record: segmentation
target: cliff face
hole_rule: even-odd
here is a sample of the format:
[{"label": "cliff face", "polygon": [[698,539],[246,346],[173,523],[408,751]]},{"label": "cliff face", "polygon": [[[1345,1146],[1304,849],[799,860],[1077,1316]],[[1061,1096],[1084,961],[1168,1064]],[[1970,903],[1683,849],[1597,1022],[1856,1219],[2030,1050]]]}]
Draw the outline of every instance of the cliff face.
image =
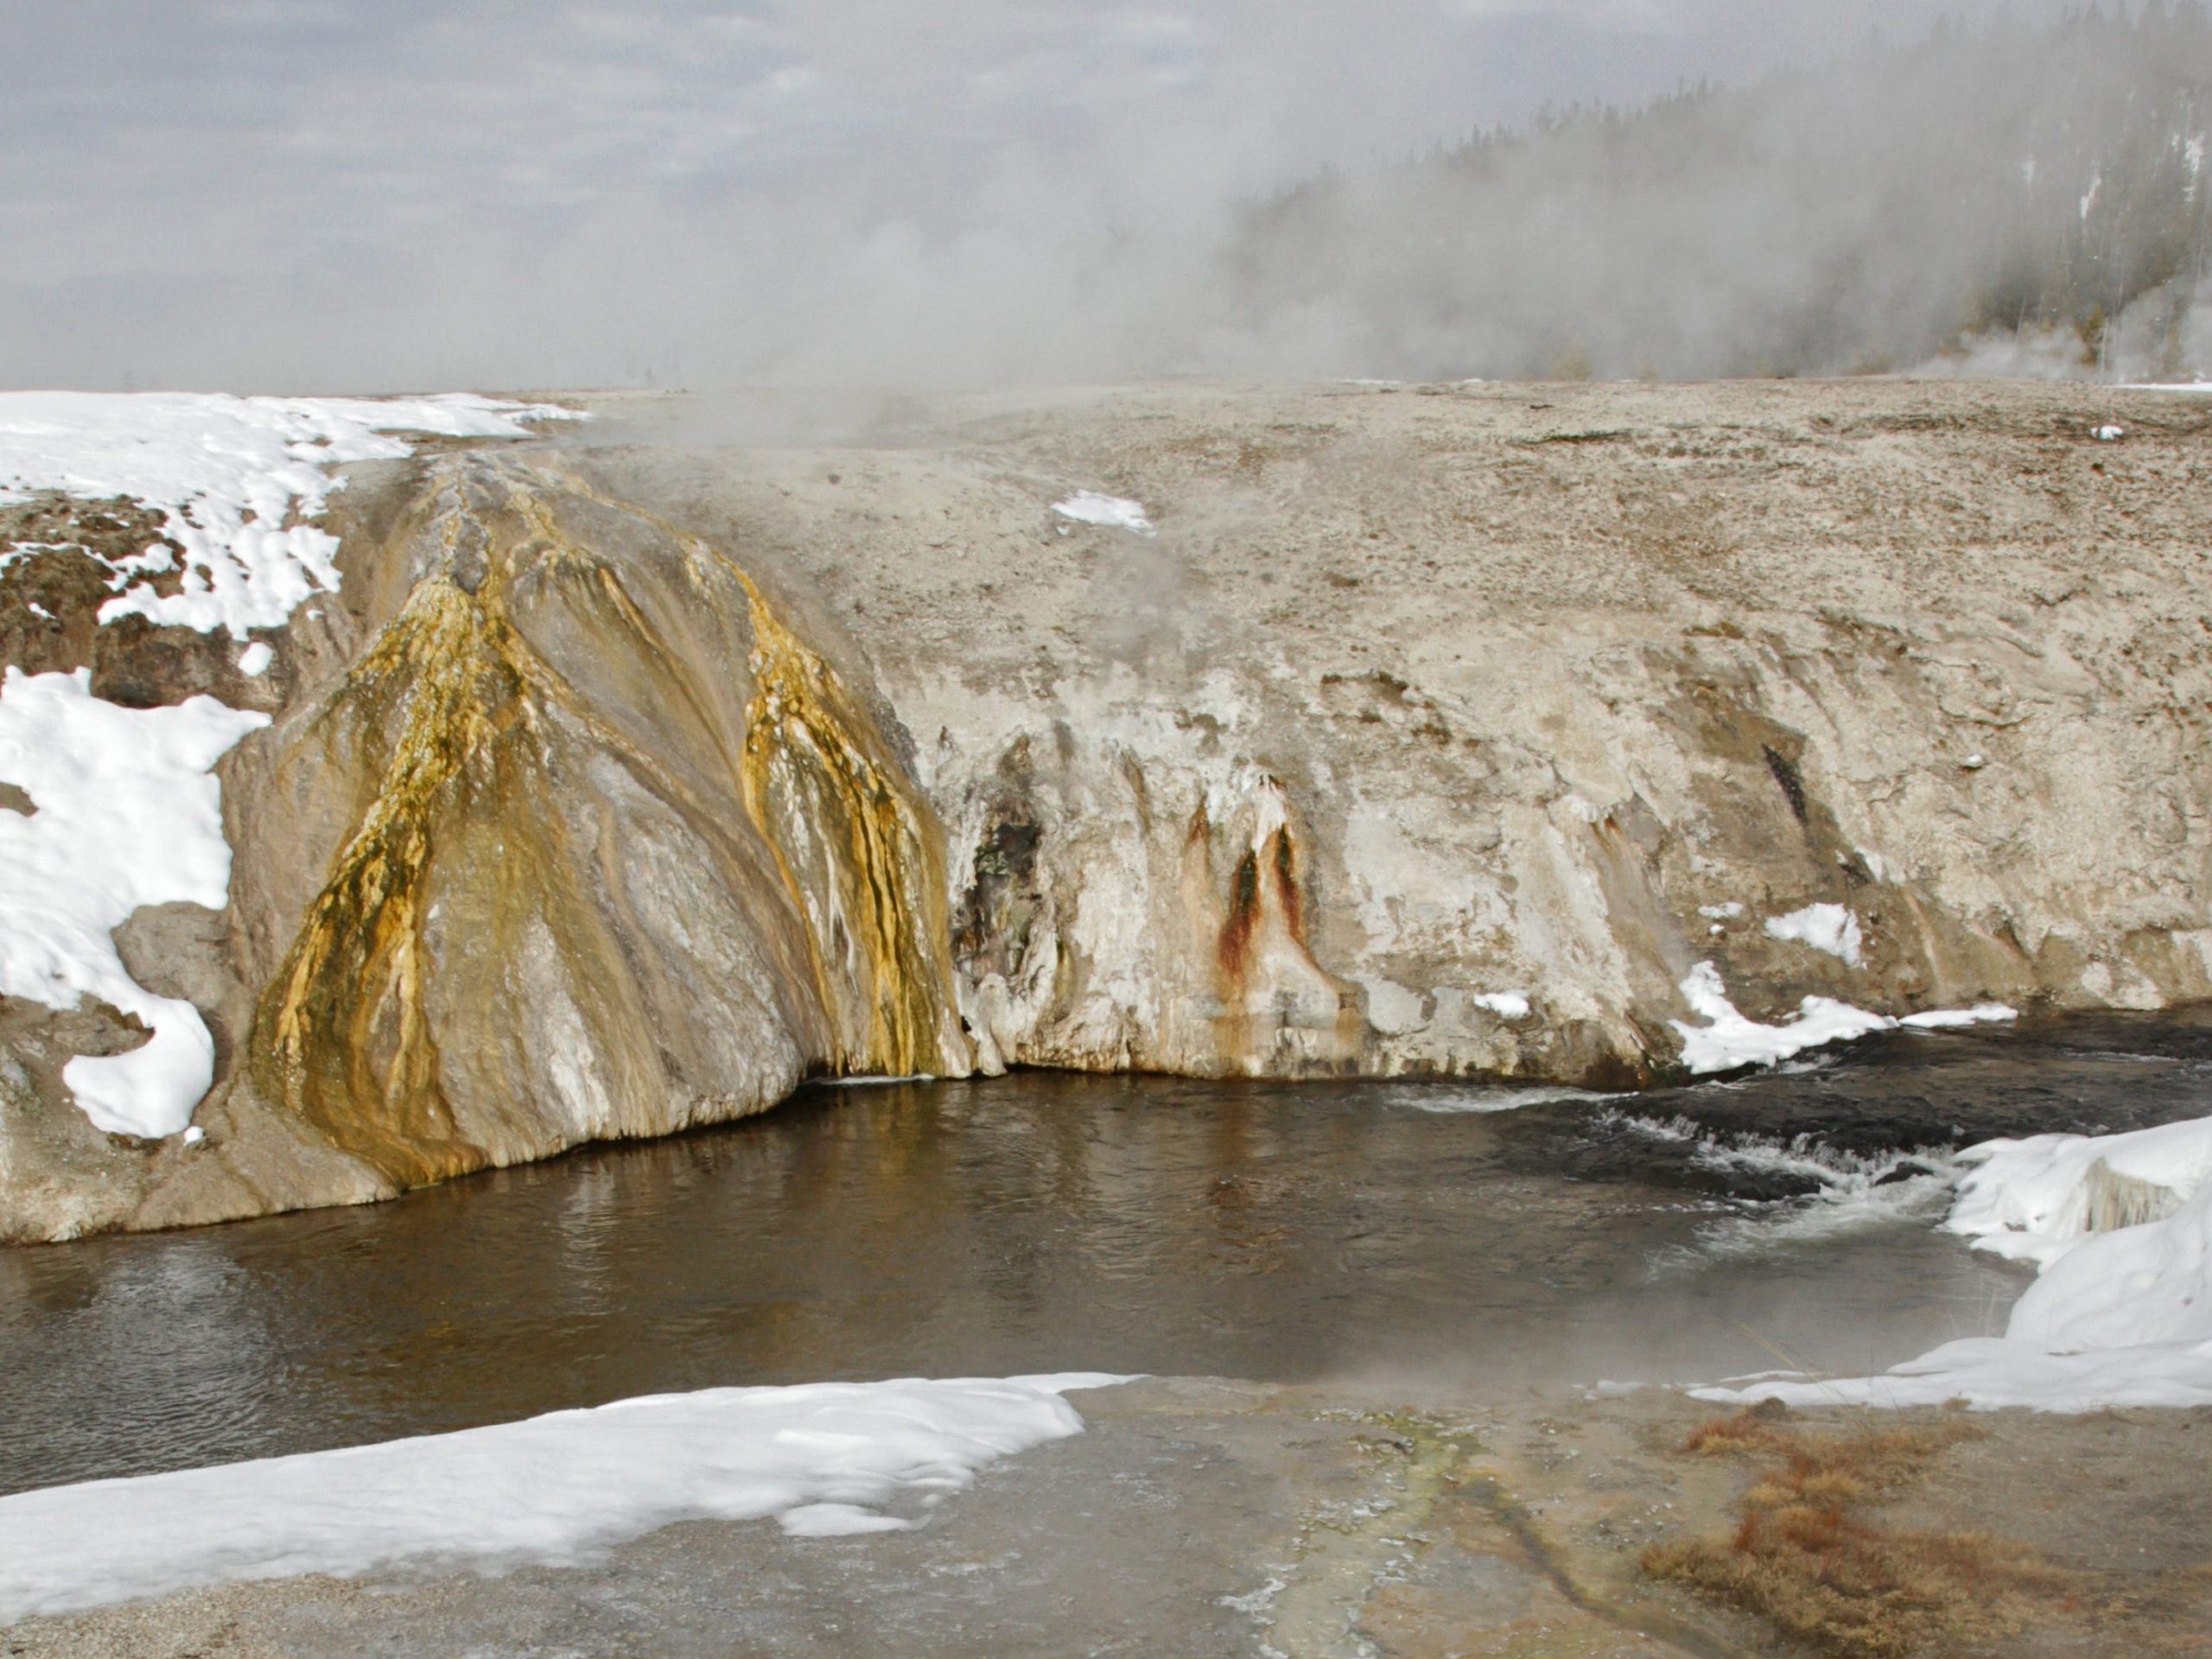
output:
[{"label": "cliff face", "polygon": [[[0,634],[16,664],[76,667],[148,702],[226,688],[275,716],[220,763],[233,864],[228,910],[142,909],[117,937],[137,982],[200,1009],[218,1049],[200,1146],[102,1135],[70,1103],[62,1064],[138,1040],[122,1020],[0,1000],[0,1233],[29,1239],[359,1199],[605,1136],[655,1134],[765,1109],[810,1074],[1070,1066],[1259,1075],[1470,1075],[1621,1083],[1675,1066],[1724,993],[1746,1017],[1785,1024],[1808,994],[1888,1015],[1979,1004],[2152,1007],[2212,995],[2212,778],[2200,755],[2212,680],[2212,406],[2154,394],[1864,383],[1843,386],[1166,391],[944,411],[927,433],[796,450],[701,442],[696,406],[623,404],[579,435],[359,466],[329,511],[344,582],[294,613],[267,678],[236,684],[202,636],[143,623],[92,630],[70,607],[68,554],[0,568],[0,630],[38,593],[55,626]],[[1083,489],[1141,502],[1157,533],[1054,512]]]}]

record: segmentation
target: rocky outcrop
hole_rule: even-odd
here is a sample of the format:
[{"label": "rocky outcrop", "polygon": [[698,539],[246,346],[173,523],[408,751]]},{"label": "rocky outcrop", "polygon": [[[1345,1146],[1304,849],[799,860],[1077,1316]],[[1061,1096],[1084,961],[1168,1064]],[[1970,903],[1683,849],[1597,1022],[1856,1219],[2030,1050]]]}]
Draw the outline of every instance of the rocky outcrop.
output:
[{"label": "rocky outcrop", "polygon": [[[2212,677],[2212,500],[2200,478],[2212,423],[2189,398],[2090,390],[1854,385],[1164,391],[941,410],[926,435],[797,448],[704,445],[658,427],[696,408],[623,405],[584,433],[359,467],[331,509],[344,583],[296,613],[253,696],[276,717],[221,763],[234,864],[228,911],[142,910],[118,939],[140,983],[194,1003],[216,1036],[219,1077],[196,1147],[100,1135],[70,1105],[60,1065],[135,1038],[119,1020],[0,1004],[0,1231],[37,1238],[357,1199],[603,1137],[659,1133],[765,1109],[810,1075],[1056,1066],[1279,1076],[1468,1076],[1630,1084],[1677,1065],[1702,963],[1746,1015],[1777,1020],[1812,993],[1887,1014],[1974,1004],[2150,1007],[2212,995],[2212,777],[2200,758]],[[0,569],[0,630],[35,589],[56,620],[36,667],[78,666],[162,701],[232,673],[180,628],[92,629],[73,616],[60,552]],[[1086,488],[1141,501],[1158,533],[1056,515],[1052,504]],[[1815,906],[1852,924],[1850,949],[1802,918]]]}]

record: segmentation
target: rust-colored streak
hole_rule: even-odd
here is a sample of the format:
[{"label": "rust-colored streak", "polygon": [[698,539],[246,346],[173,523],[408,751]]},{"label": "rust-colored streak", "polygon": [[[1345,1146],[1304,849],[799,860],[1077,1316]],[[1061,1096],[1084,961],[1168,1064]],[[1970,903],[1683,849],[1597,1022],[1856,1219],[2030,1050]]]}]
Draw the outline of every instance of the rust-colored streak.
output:
[{"label": "rust-colored streak", "polygon": [[[754,583],[740,571],[751,605],[755,687],[741,768],[745,807],[774,853],[798,912],[806,918],[818,994],[842,1038],[834,1067],[840,1071],[903,1074],[944,1070],[950,964],[944,957],[949,920],[941,855],[929,818],[900,786],[903,779],[869,720],[829,665],[781,621]],[[805,849],[794,843],[810,833],[836,851],[826,871],[803,871]],[[857,1031],[848,1005],[855,992],[866,1006]]]},{"label": "rust-colored streak", "polygon": [[1218,936],[1217,957],[1234,1002],[1241,1004],[1255,937],[1261,922],[1261,882],[1257,854],[1248,849],[1240,859],[1233,873],[1228,911]]},{"label": "rust-colored streak", "polygon": [[428,581],[348,677],[346,697],[365,730],[399,726],[366,814],[339,854],[259,1011],[252,1062],[264,1089],[329,1138],[401,1185],[422,1185],[483,1164],[483,1152],[458,1135],[440,1085],[439,1054],[425,1008],[422,912],[438,802],[513,716],[520,685],[501,626],[449,581]]},{"label": "rust-colored streak", "polygon": [[1287,829],[1281,829],[1273,836],[1271,867],[1277,898],[1289,937],[1302,953],[1306,950],[1306,931],[1302,890],[1297,879],[1294,841]]}]

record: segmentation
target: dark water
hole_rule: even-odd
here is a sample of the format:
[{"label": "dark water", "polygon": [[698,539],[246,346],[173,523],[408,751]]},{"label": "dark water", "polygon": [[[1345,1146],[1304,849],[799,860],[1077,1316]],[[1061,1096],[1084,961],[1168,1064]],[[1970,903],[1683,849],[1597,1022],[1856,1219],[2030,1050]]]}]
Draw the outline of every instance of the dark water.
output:
[{"label": "dark water", "polygon": [[1677,1091],[1481,1111],[1497,1091],[1446,1086],[1227,1084],[1026,1075],[990,1082],[818,1090],[750,1123],[476,1178],[389,1205],[172,1234],[0,1252],[0,1491],[437,1431],[649,1392],[737,1383],[1086,1369],[1294,1379],[1402,1376],[1502,1389],[1554,1380],[1699,1379],[1788,1364],[1842,1371],[1880,1368],[1949,1338],[1996,1331],[2024,1277],[1930,1230],[1945,1203],[1944,1150],[2001,1133],[2121,1128],[2212,1112],[2212,1027],[2169,1020],[1880,1040],[1812,1071]]}]

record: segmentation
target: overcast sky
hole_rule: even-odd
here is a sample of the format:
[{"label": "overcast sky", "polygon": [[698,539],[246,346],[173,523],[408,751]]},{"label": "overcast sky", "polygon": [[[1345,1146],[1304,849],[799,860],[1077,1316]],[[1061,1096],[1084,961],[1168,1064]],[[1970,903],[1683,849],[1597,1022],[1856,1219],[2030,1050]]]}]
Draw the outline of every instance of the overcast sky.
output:
[{"label": "overcast sky", "polygon": [[[1360,165],[1579,99],[1639,100],[1700,76],[1737,81],[1990,9],[1930,0],[1220,0],[1128,6],[1067,0],[838,0],[576,4],[531,0],[12,0],[0,72],[0,385],[184,385],[286,390],[791,380],[985,380],[1110,374],[1179,366],[1146,355],[1164,297],[1191,281],[1229,206],[1330,162]],[[2058,5],[2013,0],[2015,15],[2037,19]]]}]

